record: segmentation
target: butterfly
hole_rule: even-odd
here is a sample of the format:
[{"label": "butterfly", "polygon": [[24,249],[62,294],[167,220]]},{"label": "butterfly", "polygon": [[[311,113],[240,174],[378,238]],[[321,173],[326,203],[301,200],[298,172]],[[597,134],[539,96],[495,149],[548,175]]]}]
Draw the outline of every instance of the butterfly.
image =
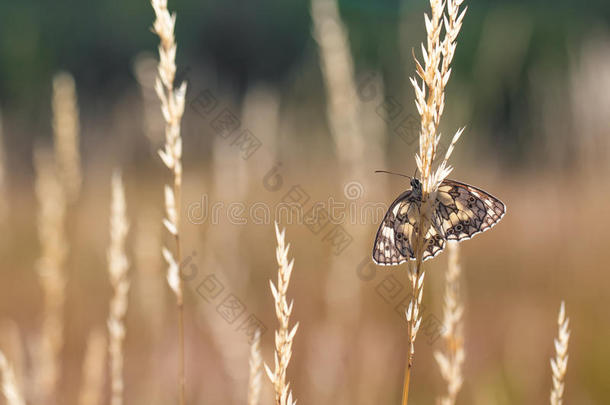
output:
[{"label": "butterfly", "polygon": [[[431,223],[425,236],[426,246],[423,256],[424,261],[435,256],[443,250],[447,240],[454,240],[459,241],[469,239],[475,235],[491,228],[502,219],[506,211],[505,205],[498,199],[486,192],[473,186],[452,180],[446,179],[441,183],[436,194],[435,208],[431,219]],[[373,250],[373,259],[376,264],[383,265],[397,265],[405,262],[409,259],[415,259],[415,244],[422,201],[422,184],[417,178],[411,178],[411,189],[404,192],[391,204],[377,232]]]}]

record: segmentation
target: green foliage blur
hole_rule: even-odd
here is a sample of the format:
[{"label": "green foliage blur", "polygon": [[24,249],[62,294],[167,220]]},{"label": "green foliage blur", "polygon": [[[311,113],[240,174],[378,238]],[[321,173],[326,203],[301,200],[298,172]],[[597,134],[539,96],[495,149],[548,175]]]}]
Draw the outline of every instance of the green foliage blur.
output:
[{"label": "green foliage blur", "polygon": [[[86,103],[110,104],[136,85],[132,71],[134,56],[146,49],[154,53],[157,42],[149,29],[154,18],[149,2],[129,0],[120,2],[62,0],[56,1],[22,0],[0,2],[0,107],[19,123],[36,128],[44,127],[49,121],[50,78],[59,70],[71,71],[78,85],[79,99]],[[530,118],[532,101],[528,89],[529,73],[534,66],[541,66],[564,75],[569,63],[569,53],[578,50],[583,39],[594,30],[608,31],[610,23],[610,2],[605,0],[517,1],[478,1],[470,3],[454,64],[454,78],[470,84],[474,122],[466,123],[506,144],[509,156],[518,158],[524,145],[536,134]],[[301,0],[286,2],[267,0],[246,1],[174,0],[169,7],[177,12],[178,66],[186,67],[212,66],[221,81],[228,82],[240,95],[250,84],[263,80],[284,89],[296,72],[315,72],[303,76],[315,93],[300,96],[319,103],[324,92],[317,59],[317,48],[311,33],[309,2]],[[373,70],[382,72],[386,88],[404,95],[409,90],[407,78],[413,70],[411,48],[417,51],[424,34],[422,13],[429,8],[426,1],[370,0],[342,0],[339,6],[348,31],[357,73]]]}]

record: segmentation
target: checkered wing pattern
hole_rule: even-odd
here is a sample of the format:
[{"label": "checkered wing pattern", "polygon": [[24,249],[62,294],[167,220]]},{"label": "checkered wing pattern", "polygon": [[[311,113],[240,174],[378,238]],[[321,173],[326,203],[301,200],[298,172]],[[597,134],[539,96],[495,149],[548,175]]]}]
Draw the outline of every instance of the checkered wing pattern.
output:
[{"label": "checkered wing pattern", "polygon": [[376,238],[373,250],[373,259],[377,264],[384,265],[397,265],[404,262],[414,253],[410,243],[411,237],[411,231],[413,227],[409,221],[409,212],[411,212],[411,216],[415,218],[414,212],[419,211],[419,204],[410,189],[397,198],[392,204],[386,214],[377,232]]},{"label": "checkered wing pattern", "polygon": [[445,239],[459,241],[469,239],[475,235],[491,228],[505,215],[506,207],[502,202],[485,191],[469,185],[452,180],[445,180],[438,189],[436,214],[438,226],[442,232]]},{"label": "checkered wing pattern", "polygon": [[[494,226],[504,215],[506,211],[506,207],[501,201],[482,190],[466,184],[451,180],[445,180],[438,189],[436,197],[436,208],[434,217],[425,239],[424,261],[435,256],[444,249],[446,240],[465,240]],[[412,190],[408,190],[402,194],[392,203],[377,232],[373,250],[373,261],[380,265],[397,265],[405,262],[409,259],[415,259],[415,247],[421,203],[421,195]]]},{"label": "checkered wing pattern", "polygon": [[[418,195],[409,190],[397,198],[392,204],[378,230],[373,250],[373,258],[376,263],[382,265],[397,265],[403,263],[408,259],[415,259],[415,247],[418,228],[419,212],[421,205],[421,200]],[[423,260],[431,258],[443,250],[445,243],[441,229],[436,223],[427,230]]]}]

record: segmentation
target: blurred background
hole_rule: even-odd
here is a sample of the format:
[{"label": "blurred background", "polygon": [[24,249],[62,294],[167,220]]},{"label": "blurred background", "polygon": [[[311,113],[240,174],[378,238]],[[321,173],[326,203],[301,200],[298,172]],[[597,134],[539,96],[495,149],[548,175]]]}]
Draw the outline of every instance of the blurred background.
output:
[{"label": "blurred background", "polygon": [[[265,360],[271,365],[276,318],[267,280],[276,278],[274,219],[286,228],[295,267],[288,295],[295,299],[293,320],[300,323],[288,376],[299,403],[398,404],[407,345],[406,326],[399,311],[410,290],[405,268],[375,268],[369,257],[382,209],[409,186],[405,179],[372,172],[387,169],[410,175],[414,173],[419,120],[409,79],[415,72],[413,58],[425,36],[423,15],[430,7],[425,1],[209,1],[175,0],[168,7],[176,12],[177,80],[189,83],[182,132],[184,147],[183,231],[187,319],[187,395],[191,404],[245,404],[251,325],[263,325],[262,347]],[[533,404],[546,402],[551,385],[550,361],[560,300],[565,300],[572,332],[564,403],[599,404],[609,403],[610,321],[608,317],[610,196],[610,4],[606,1],[480,1],[470,2],[458,43],[441,126],[445,148],[457,128],[467,127],[452,156],[453,178],[483,188],[507,203],[508,214],[496,228],[460,245],[466,357],[463,386],[457,404]],[[42,254],[37,225],[41,201],[55,197],[35,190],[34,150],[52,150],[58,112],[68,109],[68,126],[78,133],[81,186],[68,195],[64,227],[66,255],[61,267],[65,277],[62,362],[54,397],[56,403],[82,404],[83,364],[92,332],[105,333],[110,293],[106,259],[111,172],[120,167],[125,182],[130,229],[128,245],[130,287],[125,339],[125,402],[159,404],[176,400],[176,316],[159,249],[163,241],[163,186],[171,177],[155,152],[164,142],[164,125],[154,88],[158,40],[150,29],[155,16],[148,2],[25,1],[0,3],[1,216],[0,347],[15,367],[19,383],[30,400],[36,396],[32,381],[42,320],[43,296],[37,265]],[[417,342],[411,393],[413,403],[431,403],[445,388],[432,354],[439,349],[446,253],[428,263],[424,301],[429,322]],[[308,224],[276,208],[289,200],[307,212],[317,203],[340,203],[340,222]],[[265,384],[263,403],[271,403],[270,386]],[[100,391],[104,402],[108,397],[108,381]]]}]

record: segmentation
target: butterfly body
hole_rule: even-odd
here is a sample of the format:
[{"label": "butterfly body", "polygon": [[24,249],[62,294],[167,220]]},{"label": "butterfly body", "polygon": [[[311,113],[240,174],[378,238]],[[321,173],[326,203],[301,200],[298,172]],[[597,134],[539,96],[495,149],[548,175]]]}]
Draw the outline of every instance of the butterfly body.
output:
[{"label": "butterfly body", "polygon": [[[446,240],[465,240],[492,227],[505,215],[506,207],[501,201],[482,190],[472,186],[452,180],[447,179],[442,182],[433,198],[434,202],[429,226],[425,238],[423,261],[433,257],[444,249]],[[411,181],[411,189],[404,192],[391,204],[378,230],[373,250],[373,260],[379,265],[398,265],[410,259],[415,259],[417,238],[419,229],[420,213],[422,202],[422,190],[420,181],[414,178]]]}]

